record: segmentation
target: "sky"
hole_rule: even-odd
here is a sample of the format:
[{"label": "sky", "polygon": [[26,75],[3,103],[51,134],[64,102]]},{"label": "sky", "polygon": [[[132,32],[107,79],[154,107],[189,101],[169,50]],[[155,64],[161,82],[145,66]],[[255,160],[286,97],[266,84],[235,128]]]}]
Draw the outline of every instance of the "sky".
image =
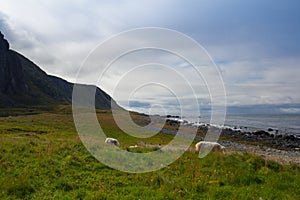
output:
[{"label": "sky", "polygon": [[[160,27],[174,30],[182,33],[192,38],[204,48],[217,66],[223,80],[226,93],[226,101],[228,106],[236,106],[266,104],[286,104],[295,105],[300,103],[299,79],[300,69],[300,2],[296,0],[277,1],[265,0],[226,0],[208,0],[190,1],[168,0],[161,1],[157,0],[148,1],[142,0],[101,1],[65,0],[38,1],[28,0],[21,1],[12,0],[8,1],[0,0],[0,29],[10,43],[11,48],[23,54],[34,62],[49,74],[58,76],[75,83],[77,73],[87,57],[100,44],[120,32],[143,27]],[[180,74],[188,75],[190,67],[184,65],[183,61],[163,52],[150,50],[134,54],[130,54],[128,58],[119,61],[108,73],[103,76],[103,81],[97,83],[99,87],[115,98],[123,106],[148,113],[150,109],[176,109],[178,102],[169,88],[176,88],[176,94],[184,99],[183,104],[187,105],[192,97],[188,90],[169,73],[170,68],[158,67],[153,65],[145,67],[141,70],[136,70],[133,74],[126,76],[129,68],[124,66],[132,66],[137,63],[146,65],[152,59],[160,63],[173,67]],[[211,105],[210,93],[205,85],[205,79],[186,78],[195,86],[197,100],[201,106]],[[166,82],[165,87],[155,84],[137,89],[138,78],[156,81],[160,74]],[[82,73],[82,82],[91,84],[92,69],[86,68]],[[285,106],[281,112],[300,112],[299,108]],[[141,42],[130,38],[119,46],[133,42]],[[116,89],[115,83],[122,83],[122,88]],[[161,39],[158,34],[156,38]]]}]

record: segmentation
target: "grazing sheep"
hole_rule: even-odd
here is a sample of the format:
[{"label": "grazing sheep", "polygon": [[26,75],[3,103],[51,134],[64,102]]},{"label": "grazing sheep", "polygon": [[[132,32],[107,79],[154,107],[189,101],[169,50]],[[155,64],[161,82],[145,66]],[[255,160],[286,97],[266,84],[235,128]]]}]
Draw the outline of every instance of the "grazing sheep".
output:
[{"label": "grazing sheep", "polygon": [[201,141],[199,142],[195,145],[196,151],[200,151],[201,146],[202,147],[206,149],[211,149],[211,150],[216,152],[220,152],[224,153],[225,149],[225,147],[216,142]]},{"label": "grazing sheep", "polygon": [[132,146],[129,146],[129,148],[138,148],[138,146],[136,145]]},{"label": "grazing sheep", "polygon": [[112,144],[118,146],[120,146],[120,144],[118,140],[113,138],[106,138],[105,143],[108,144]]}]

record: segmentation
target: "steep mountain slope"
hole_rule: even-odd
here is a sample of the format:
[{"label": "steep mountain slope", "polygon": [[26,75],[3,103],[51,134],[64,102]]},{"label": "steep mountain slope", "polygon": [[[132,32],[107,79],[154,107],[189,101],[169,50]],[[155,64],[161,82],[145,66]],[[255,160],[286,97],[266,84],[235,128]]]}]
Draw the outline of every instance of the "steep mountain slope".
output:
[{"label": "steep mountain slope", "polygon": [[[47,105],[70,104],[72,103],[72,92],[74,84],[66,81],[58,77],[48,75],[30,60],[15,51],[9,49],[9,43],[4,38],[3,34],[0,31],[0,108],[24,107],[40,105]],[[96,109],[111,109],[111,101],[116,104],[114,100],[110,96],[100,89],[90,85],[81,85],[89,89],[96,89],[95,100]]]}]

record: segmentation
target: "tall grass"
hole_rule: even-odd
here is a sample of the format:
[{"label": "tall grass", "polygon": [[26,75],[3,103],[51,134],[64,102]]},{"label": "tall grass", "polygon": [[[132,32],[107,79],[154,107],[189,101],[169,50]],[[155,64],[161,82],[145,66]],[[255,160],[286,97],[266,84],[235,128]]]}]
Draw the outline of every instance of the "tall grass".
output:
[{"label": "tall grass", "polygon": [[[182,157],[172,164],[158,171],[142,174],[129,174],[112,169],[104,165],[91,156],[82,144],[77,134],[70,114],[41,113],[34,115],[0,118],[0,199],[140,199],[260,199],[297,199],[300,195],[300,167],[295,165],[281,165],[275,162],[266,160],[250,154],[236,154],[224,155],[216,153],[212,153],[200,160],[195,152],[186,152]],[[107,132],[121,140],[121,147],[125,149],[139,141],[130,137],[126,137],[123,132],[119,130],[113,122],[109,112],[100,112],[99,115]],[[166,143],[170,140],[170,136],[161,134],[144,141],[153,144]],[[154,149],[144,147],[134,151],[146,152]]]}]

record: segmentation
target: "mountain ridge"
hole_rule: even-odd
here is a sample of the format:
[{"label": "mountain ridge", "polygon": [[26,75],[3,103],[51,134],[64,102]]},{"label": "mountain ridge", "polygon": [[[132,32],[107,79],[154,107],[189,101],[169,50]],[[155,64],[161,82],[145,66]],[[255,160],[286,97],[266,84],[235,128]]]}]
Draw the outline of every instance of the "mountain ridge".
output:
[{"label": "mountain ridge", "polygon": [[[0,108],[13,108],[20,107],[43,106],[51,105],[72,104],[72,95],[74,83],[71,83],[59,77],[49,75],[33,62],[21,54],[9,48],[9,44],[0,30]],[[95,96],[95,109],[110,110],[113,103],[115,109],[122,109],[110,96],[98,87],[92,85],[78,84],[88,89],[93,89],[96,91]]]}]

